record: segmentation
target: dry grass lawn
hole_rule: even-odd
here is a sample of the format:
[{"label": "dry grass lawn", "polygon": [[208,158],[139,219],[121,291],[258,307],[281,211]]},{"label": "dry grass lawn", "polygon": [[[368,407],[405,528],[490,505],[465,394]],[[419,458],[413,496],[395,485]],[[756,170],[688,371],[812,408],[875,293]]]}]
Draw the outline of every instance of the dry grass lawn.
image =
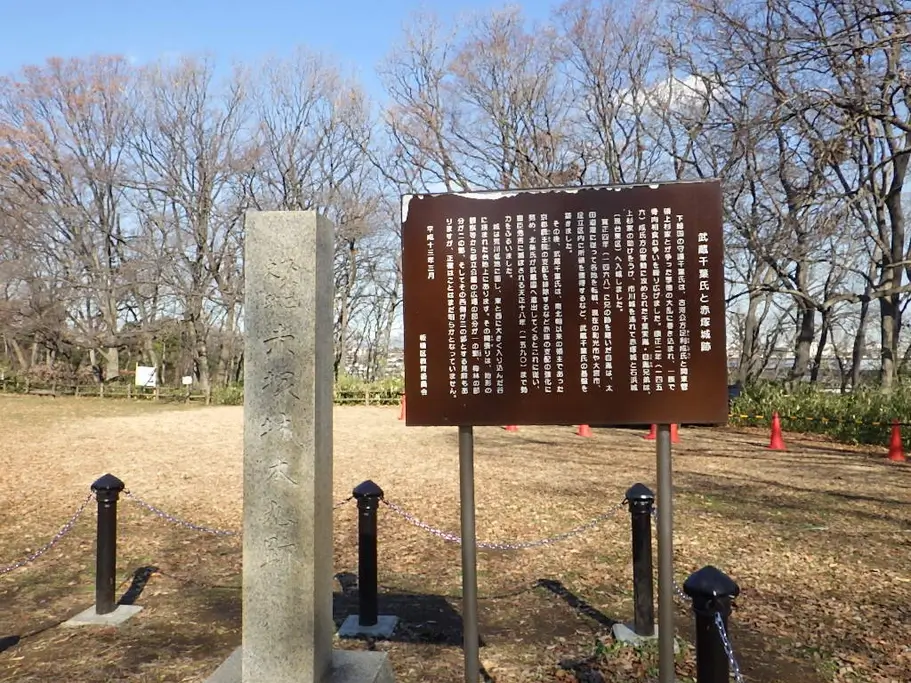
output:
[{"label": "dry grass lawn", "polygon": [[[732,620],[731,633],[747,682],[905,682],[911,678],[911,466],[887,463],[882,450],[861,450],[786,433],[788,452],[768,452],[763,430],[681,429],[682,443],[675,449],[676,571],[679,581],[701,565],[714,564],[738,580],[743,592]],[[118,573],[123,593],[135,578],[148,578],[137,600],[145,609],[118,630],[59,629],[59,623],[93,603],[93,505],[59,545],[29,566],[0,576],[0,680],[14,682],[203,681],[240,641],[240,538],[213,536],[169,524],[126,500],[121,506]],[[194,523],[239,530],[241,517],[241,408],[190,408],[123,401],[0,396],[0,569],[46,543],[88,493],[90,482],[107,471],[119,476],[136,495]],[[629,517],[623,509],[596,529],[542,549],[480,552],[482,660],[487,676],[498,683],[541,681],[654,681],[655,653],[612,646],[609,621],[631,618]],[[490,427],[476,429],[478,536],[483,541],[525,541],[559,533],[595,517],[620,501],[627,487],[638,481],[654,486],[654,446],[636,431],[596,429],[591,439],[576,437],[572,427],[522,427],[517,434]],[[343,641],[338,647],[386,649],[401,683],[462,681],[459,621],[460,548],[412,527],[383,507],[380,517],[381,611],[400,615],[403,626],[386,642]],[[371,478],[384,488],[387,498],[441,529],[458,532],[458,438],[455,429],[404,427],[395,408],[344,407],[335,412],[335,497],[344,499],[358,482]],[[351,503],[334,513],[338,620],[355,606],[345,575],[356,574],[356,513]],[[691,618],[680,605],[677,620],[680,638],[691,643]],[[692,650],[684,648],[678,667],[682,681],[693,675]]]}]

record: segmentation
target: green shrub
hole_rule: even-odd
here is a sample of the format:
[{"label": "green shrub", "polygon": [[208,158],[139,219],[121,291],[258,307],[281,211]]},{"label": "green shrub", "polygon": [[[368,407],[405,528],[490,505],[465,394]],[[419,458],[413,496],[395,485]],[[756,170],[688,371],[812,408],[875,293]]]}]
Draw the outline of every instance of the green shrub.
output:
[{"label": "green shrub", "polygon": [[[782,384],[763,382],[746,387],[741,395],[733,403],[731,420],[732,424],[767,425],[774,412],[779,413],[784,431],[821,433],[846,443],[887,445],[889,441],[891,421],[896,420],[902,422],[911,421],[911,386],[899,385],[888,395],[875,388],[860,389],[856,392],[844,394],[821,391],[810,385],[801,385],[789,391]],[[903,437],[907,444],[911,444],[911,429],[906,429]]]},{"label": "green shrub", "polygon": [[[371,405],[397,405],[404,390],[404,383],[402,378],[392,378],[371,382],[367,382],[358,378],[343,375],[334,386],[334,403],[348,405],[365,404],[368,396]],[[211,401],[213,405],[243,405],[243,388],[240,384],[227,387],[212,388]]]},{"label": "green shrub", "polygon": [[225,387],[216,387],[211,390],[211,403],[215,405],[237,406],[243,404],[244,396],[244,391],[242,386],[238,385],[232,385]]},{"label": "green shrub", "polygon": [[344,375],[339,377],[335,385],[334,396],[335,402],[341,404],[362,404],[366,402],[369,393],[370,404],[383,404],[390,405],[397,404],[404,389],[404,378],[389,378],[370,382],[354,377]]}]

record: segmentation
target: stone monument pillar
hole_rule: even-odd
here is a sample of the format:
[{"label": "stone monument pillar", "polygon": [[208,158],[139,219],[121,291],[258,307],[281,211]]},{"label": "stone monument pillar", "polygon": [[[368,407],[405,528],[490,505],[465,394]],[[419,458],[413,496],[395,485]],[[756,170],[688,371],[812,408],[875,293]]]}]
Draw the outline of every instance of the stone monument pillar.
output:
[{"label": "stone monument pillar", "polygon": [[329,222],[313,213],[250,212],[245,223],[244,469],[243,606],[243,682],[289,683],[324,680],[331,668],[333,546],[332,523],[333,296],[333,230]]},{"label": "stone monument pillar", "polygon": [[247,212],[245,230],[243,546],[243,645],[209,679],[211,683],[322,683],[332,681],[392,681],[385,655],[367,652],[333,653],[332,583],[333,571],[332,496],[333,324],[333,228],[327,220],[313,212]]}]

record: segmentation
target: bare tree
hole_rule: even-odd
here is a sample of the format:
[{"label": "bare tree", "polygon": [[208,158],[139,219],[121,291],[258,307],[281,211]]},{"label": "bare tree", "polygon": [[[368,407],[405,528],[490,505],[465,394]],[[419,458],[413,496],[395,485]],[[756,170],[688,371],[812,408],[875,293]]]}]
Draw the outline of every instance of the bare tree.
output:
[{"label": "bare tree", "polygon": [[165,231],[162,246],[171,267],[162,275],[177,298],[194,360],[194,372],[202,388],[210,388],[210,331],[214,320],[221,314],[228,334],[232,333],[240,300],[239,271],[241,241],[239,237],[241,203],[235,201],[238,175],[253,165],[253,149],[248,143],[249,100],[244,73],[237,71],[225,85],[215,80],[212,63],[186,58],[173,66],[155,65],[141,72],[143,106],[137,114],[137,130],[131,149],[136,177],[134,189],[143,198],[136,205],[147,228]]},{"label": "bare tree", "polygon": [[123,276],[131,256],[129,246],[133,228],[123,220],[123,190],[120,182],[124,167],[124,154],[131,131],[130,109],[131,71],[123,59],[102,57],[83,60],[50,59],[44,67],[26,67],[18,76],[0,81],[0,161],[4,183],[16,190],[6,195],[20,221],[34,231],[41,231],[42,248],[52,250],[75,300],[68,311],[84,345],[105,355],[106,370],[94,361],[99,377],[118,377],[122,310],[129,287]]},{"label": "bare tree", "polygon": [[[850,2],[790,2],[767,0],[759,13],[755,5],[745,3],[691,2],[694,21],[708,24],[704,37],[718,47],[722,42],[731,58],[726,72],[736,74],[735,81],[751,83],[768,97],[768,120],[778,141],[780,165],[774,176],[783,198],[781,217],[788,222],[797,239],[789,253],[809,255],[830,249],[826,239],[819,244],[813,222],[806,216],[839,216],[838,236],[844,240],[854,233],[869,242],[868,252],[877,264],[873,280],[865,267],[856,268],[844,290],[814,304],[808,290],[814,277],[805,266],[798,271],[777,269],[783,283],[787,282],[799,308],[798,352],[792,377],[798,377],[814,336],[815,309],[824,314],[838,301],[860,302],[864,318],[870,299],[879,301],[881,325],[881,384],[887,392],[893,383],[901,325],[901,311],[906,297],[909,254],[901,202],[911,147],[911,92],[907,75],[910,9],[891,0],[854,0]],[[795,177],[795,158],[807,171]]]},{"label": "bare tree", "polygon": [[666,174],[669,159],[660,146],[654,143],[667,123],[666,108],[672,105],[671,81],[665,80],[661,71],[662,58],[656,16],[656,4],[650,0],[616,3],[597,3],[590,0],[570,0],[557,8],[556,17],[563,31],[558,42],[566,45],[567,75],[574,107],[575,146],[581,156],[586,182],[630,183],[654,180]]},{"label": "bare tree", "polygon": [[518,7],[474,16],[463,35],[444,34],[434,16],[422,15],[406,30],[404,39],[385,62],[382,75],[392,101],[383,115],[395,165],[385,168],[388,179],[422,192],[432,187],[459,190],[565,185],[579,182],[584,172],[578,146],[572,143],[571,111],[575,110],[568,82],[563,76],[564,53],[555,27],[544,25],[529,26]]},{"label": "bare tree", "polygon": [[257,159],[247,186],[251,204],[258,208],[304,210],[316,210],[330,218],[336,226],[335,272],[336,276],[336,315],[335,374],[339,374],[348,351],[353,304],[365,264],[360,244],[374,229],[373,218],[378,196],[372,174],[374,170],[361,154],[368,144],[371,122],[369,106],[360,87],[344,78],[337,67],[324,58],[301,48],[289,60],[271,60],[260,70],[264,77],[255,93]]}]

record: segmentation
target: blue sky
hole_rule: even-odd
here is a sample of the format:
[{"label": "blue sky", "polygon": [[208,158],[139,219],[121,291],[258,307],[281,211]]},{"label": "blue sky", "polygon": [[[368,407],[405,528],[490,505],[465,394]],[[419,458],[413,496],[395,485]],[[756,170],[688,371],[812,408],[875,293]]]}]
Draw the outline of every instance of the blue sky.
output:
[{"label": "blue sky", "polygon": [[[275,0],[147,0],[143,3],[136,0],[46,0],[42,1],[0,0],[0,14],[4,28],[4,39],[0,43],[0,73],[7,74],[26,64],[38,64],[53,56],[68,57],[96,54],[122,54],[143,63],[182,53],[213,55],[221,68],[236,60],[251,62],[268,55],[285,56],[301,43],[331,55],[360,75],[371,94],[379,95],[375,67],[399,36],[403,27],[415,10],[430,9],[449,22],[464,12],[513,4],[488,0],[305,0],[294,2]],[[521,4],[530,18],[546,17],[553,3],[549,0],[527,0]]]}]

